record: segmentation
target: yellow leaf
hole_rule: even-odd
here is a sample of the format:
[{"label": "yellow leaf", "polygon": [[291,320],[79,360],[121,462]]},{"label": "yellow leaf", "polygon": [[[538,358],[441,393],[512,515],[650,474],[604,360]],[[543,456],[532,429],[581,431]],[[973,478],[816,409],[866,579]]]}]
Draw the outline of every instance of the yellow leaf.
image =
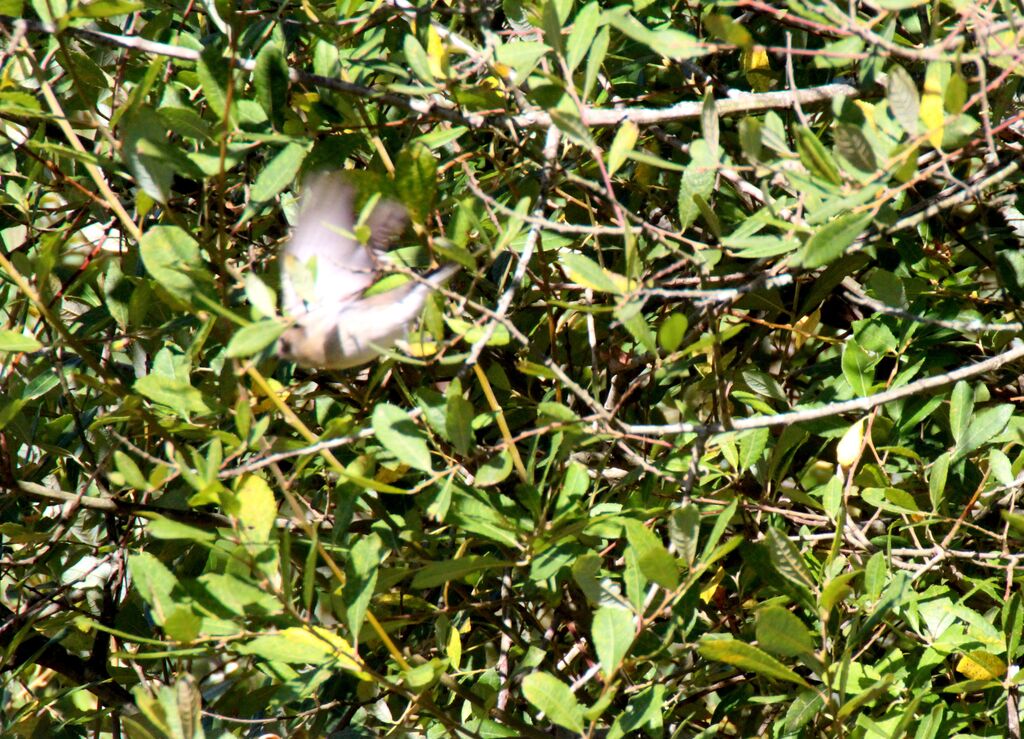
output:
[{"label": "yellow leaf", "polygon": [[430,71],[436,77],[440,79],[448,78],[449,64],[448,52],[444,42],[433,26],[430,26],[428,30],[427,45],[426,49],[427,53]]},{"label": "yellow leaf", "polygon": [[845,470],[855,464],[860,456],[864,435],[864,429],[865,419],[863,418],[852,425],[845,433],[837,446],[836,455],[838,464]]},{"label": "yellow leaf", "polygon": [[462,649],[461,637],[458,629],[451,627],[447,647],[447,655],[454,670],[458,670],[461,661]]},{"label": "yellow leaf", "polygon": [[709,603],[713,597],[719,585],[723,579],[725,574],[724,568],[720,567],[715,574],[709,583],[700,591],[699,596],[704,603]]},{"label": "yellow leaf", "polygon": [[998,656],[983,650],[975,650],[962,656],[955,667],[957,671],[971,680],[1000,680],[1006,672],[1007,666]]},{"label": "yellow leaf", "polygon": [[266,481],[256,475],[244,475],[235,486],[235,492],[239,508],[232,514],[239,520],[242,539],[250,543],[265,544],[269,543],[278,509],[277,503],[273,492]]},{"label": "yellow leaf", "polygon": [[927,67],[923,93],[919,109],[920,120],[924,123],[928,139],[932,146],[937,149],[941,148],[943,138],[945,117],[944,102],[944,92],[942,88],[943,67],[940,63],[932,62]]},{"label": "yellow leaf", "polygon": [[[282,401],[286,402],[291,392],[278,381],[269,377],[266,380],[268,385],[277,395]],[[265,413],[275,410],[277,406],[269,398],[265,398],[252,408],[256,413]],[[251,389],[254,394],[259,394],[260,390],[257,386]]]},{"label": "yellow leaf", "polygon": [[743,50],[741,60],[742,68],[747,81],[753,90],[760,92],[766,92],[774,86],[775,81],[768,54],[763,46],[751,46]]},{"label": "yellow leaf", "polygon": [[814,333],[820,323],[820,308],[798,320],[794,326],[795,330],[793,340],[795,349],[799,350]]},{"label": "yellow leaf", "polygon": [[440,347],[438,343],[433,341],[409,341],[405,348],[408,354],[414,357],[427,357],[432,356],[437,353]]}]

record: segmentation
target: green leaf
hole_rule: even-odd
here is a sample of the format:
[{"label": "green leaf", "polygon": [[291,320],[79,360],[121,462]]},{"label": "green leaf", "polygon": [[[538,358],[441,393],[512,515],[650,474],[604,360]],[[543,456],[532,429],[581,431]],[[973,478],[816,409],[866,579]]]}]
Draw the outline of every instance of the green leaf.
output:
[{"label": "green leaf", "polygon": [[610,41],[610,29],[606,26],[599,29],[588,54],[586,63],[582,98],[586,101],[590,99],[595,85],[606,57]]},{"label": "green leaf", "polygon": [[709,86],[705,93],[701,113],[701,127],[703,138],[707,143],[711,158],[716,162],[719,162],[720,123],[713,91]]},{"label": "green leaf", "polygon": [[836,151],[852,165],[860,171],[868,173],[874,172],[877,168],[877,162],[872,148],[866,136],[857,126],[843,123],[838,123],[833,131]]},{"label": "green leaf", "polygon": [[144,3],[125,0],[93,0],[85,4],[81,4],[74,6],[69,17],[96,18],[105,18],[126,15],[133,13],[144,8]]},{"label": "green leaf", "polygon": [[955,447],[951,462],[955,463],[983,445],[1004,430],[1013,414],[1014,408],[1012,404],[1004,404],[991,407],[987,407],[976,413],[959,443]]},{"label": "green leaf", "polygon": [[628,37],[649,47],[658,54],[672,60],[684,60],[696,58],[707,54],[708,50],[692,35],[673,28],[654,30],[649,29],[631,15],[624,5],[605,12],[604,16],[611,25]]},{"label": "green leaf", "polygon": [[514,566],[514,562],[507,561],[488,555],[468,555],[452,560],[443,560],[429,563],[417,572],[412,582],[412,587],[419,589],[436,587],[452,580],[460,579],[474,573],[491,568],[505,568]]},{"label": "green leaf", "polygon": [[568,685],[549,673],[545,672],[533,672],[524,677],[522,683],[522,691],[524,696],[538,711],[543,712],[550,721],[571,731],[582,733],[584,729],[583,710]]},{"label": "green leaf", "polygon": [[234,649],[239,653],[252,655],[271,661],[292,664],[328,665],[355,672],[361,672],[354,650],[347,641],[328,629],[320,627],[303,628],[299,627],[289,627],[277,632],[255,638],[245,643],[235,645]]},{"label": "green leaf", "polygon": [[701,213],[701,209],[695,196],[708,200],[714,189],[717,163],[707,142],[702,138],[691,143],[690,150],[691,161],[686,167],[680,182],[678,201],[678,213],[680,224],[680,229],[684,231],[690,227]]},{"label": "green leaf", "polygon": [[278,511],[278,506],[273,492],[265,480],[255,475],[246,475],[240,479],[235,491],[237,508],[229,512],[241,523],[239,530],[243,541],[261,544],[270,542],[270,537]]},{"label": "green leaf", "polygon": [[[446,315],[443,319],[445,323],[454,334],[461,336],[467,344],[472,344],[483,337],[485,329],[476,323]],[[487,342],[487,346],[507,346],[512,339],[508,328],[499,324]]]},{"label": "green leaf", "polygon": [[219,44],[209,44],[204,46],[196,65],[196,72],[205,97],[211,111],[220,120],[229,120],[234,117],[228,107],[228,97],[227,93],[230,71],[228,60],[223,56],[223,50]]},{"label": "green leaf", "polygon": [[752,117],[745,117],[740,120],[738,127],[740,140],[740,145],[744,155],[750,160],[756,162],[761,158],[762,150],[762,131],[763,125],[760,120]]},{"label": "green leaf", "polygon": [[617,606],[603,606],[594,613],[591,629],[594,647],[606,678],[614,674],[629,650],[636,636],[633,613],[627,609]]},{"label": "green leaf", "polygon": [[212,411],[205,402],[201,392],[184,381],[155,374],[149,374],[139,379],[134,383],[133,388],[136,392],[152,401],[175,411],[180,415],[186,417],[193,413],[206,414]]},{"label": "green leaf", "polygon": [[189,606],[178,605],[170,612],[162,625],[163,630],[171,640],[188,643],[192,641],[199,635],[203,621]]},{"label": "green leaf", "polygon": [[836,716],[844,720],[851,716],[856,715],[860,708],[871,703],[877,698],[887,692],[890,685],[894,679],[893,675],[887,675],[877,680],[868,687],[853,698],[844,702]]},{"label": "green leaf", "polygon": [[481,487],[488,487],[496,485],[507,479],[513,468],[512,456],[508,450],[503,450],[491,457],[476,470],[476,484]]},{"label": "green leaf", "polygon": [[700,510],[696,505],[691,503],[673,511],[669,523],[669,537],[677,552],[684,562],[690,566],[696,562],[700,528]]},{"label": "green leaf", "polygon": [[704,638],[698,644],[698,652],[706,659],[726,663],[748,672],[753,672],[771,678],[790,682],[806,687],[810,687],[802,677],[771,656],[756,647],[732,638]]},{"label": "green leaf", "polygon": [[632,300],[614,310],[614,317],[620,321],[634,339],[644,351],[655,352],[657,348],[657,340],[642,310],[644,304],[638,300]]},{"label": "green leaf", "polygon": [[958,381],[951,392],[949,415],[950,429],[954,440],[957,444],[964,438],[974,413],[974,391],[970,384],[965,381]]},{"label": "green leaf", "polygon": [[157,111],[160,118],[165,124],[167,129],[175,134],[184,138],[188,138],[202,142],[210,141],[214,135],[210,126],[194,109],[169,106],[164,106]]},{"label": "green leaf", "polygon": [[156,539],[175,540],[186,540],[209,543],[216,541],[217,535],[213,532],[161,516],[157,516],[150,519],[146,525],[146,533]]},{"label": "green leaf", "polygon": [[455,378],[446,391],[445,424],[446,437],[460,455],[468,454],[474,443],[474,432],[472,426],[474,411],[472,403],[463,396],[461,382]]},{"label": "green leaf", "polygon": [[426,223],[434,207],[437,194],[437,162],[433,153],[425,145],[413,143],[401,151],[395,162],[395,184],[400,200],[406,205],[413,220],[418,223]]},{"label": "green leaf", "polygon": [[514,72],[512,79],[517,82],[526,81],[543,56],[552,50],[548,44],[538,41],[517,41],[513,40],[503,44],[495,50],[495,55],[498,61],[507,66]]},{"label": "green leaf", "polygon": [[246,273],[244,289],[246,297],[255,310],[264,317],[272,317],[276,315],[276,307],[277,301],[274,291],[258,276],[253,272]]},{"label": "green leaf", "polygon": [[791,612],[778,606],[770,606],[757,611],[756,636],[758,642],[764,649],[781,656],[795,657],[813,654],[813,644],[810,634],[802,621]]},{"label": "green leaf", "polygon": [[[164,145],[166,135],[159,115],[148,107],[130,111],[124,118],[122,124],[123,139],[120,151],[121,156],[139,187],[156,202],[166,203],[170,196],[170,191],[176,167],[167,155],[169,150]],[[171,149],[176,155],[179,150]]]},{"label": "green leaf", "polygon": [[812,131],[804,126],[798,126],[797,131],[797,148],[801,161],[810,172],[833,184],[838,185],[842,184],[842,178],[836,164],[831,155]]},{"label": "green leaf", "polygon": [[235,358],[242,357],[249,357],[255,355],[274,342],[284,330],[285,326],[280,321],[273,319],[267,319],[243,327],[235,332],[228,344],[224,356]]},{"label": "green leaf", "polygon": [[270,200],[293,183],[307,154],[307,148],[305,143],[295,142],[287,145],[276,154],[257,176],[251,191],[251,198],[254,203],[262,203]]},{"label": "green leaf", "polygon": [[625,121],[619,127],[608,151],[607,158],[607,166],[609,175],[613,175],[627,159],[628,155],[633,149],[639,135],[639,128],[637,124],[631,121]]},{"label": "green leaf", "polygon": [[810,269],[821,267],[826,265],[842,256],[873,220],[871,213],[849,213],[840,216],[819,229],[808,239],[796,260],[799,266]]},{"label": "green leaf", "polygon": [[153,618],[158,625],[162,625],[177,605],[177,601],[170,595],[178,586],[178,580],[166,566],[152,554],[147,552],[129,554],[128,567],[137,592],[150,607]]},{"label": "green leaf", "polygon": [[912,514],[919,513],[920,509],[913,497],[905,491],[892,487],[866,487],[861,492],[861,499],[868,503],[889,512],[903,514]]},{"label": "green leaf", "polygon": [[831,579],[823,589],[819,601],[820,611],[823,619],[827,619],[832,609],[852,594],[854,589],[848,583],[860,574],[860,569],[850,572],[844,572]]},{"label": "green leaf", "polygon": [[795,544],[775,527],[769,527],[766,538],[772,564],[778,573],[789,582],[812,592],[816,587],[815,581]]},{"label": "green leaf", "polygon": [[603,21],[601,8],[597,2],[589,2],[578,11],[573,21],[573,27],[566,44],[566,62],[570,72],[575,70],[594,41],[599,26]]},{"label": "green leaf", "polygon": [[668,590],[673,590],[679,586],[679,572],[676,559],[670,554],[657,536],[641,522],[634,519],[625,519],[624,526],[629,544],[636,554],[638,566],[646,577]]},{"label": "green leaf", "polygon": [[38,351],[43,345],[33,337],[25,335],[19,331],[4,329],[0,329],[0,352],[23,352],[28,353]]},{"label": "green leaf", "polygon": [[673,312],[663,320],[658,332],[658,341],[664,351],[671,353],[677,350],[681,344],[688,328],[688,321],[685,315],[679,312]]},{"label": "green leaf", "polygon": [[921,109],[921,97],[918,92],[918,88],[908,73],[898,63],[889,68],[889,77],[886,81],[886,96],[889,101],[889,109],[900,125],[910,136],[918,135],[918,122]]},{"label": "green leaf", "polygon": [[796,734],[819,713],[824,706],[824,699],[818,690],[811,689],[802,691],[795,696],[786,713],[785,720],[785,731],[789,734]]},{"label": "green leaf", "polygon": [[423,83],[430,86],[436,85],[436,80],[430,68],[429,59],[425,50],[414,34],[408,32],[403,39],[403,52],[410,71]]},{"label": "green leaf", "polygon": [[432,471],[431,457],[426,438],[422,431],[404,409],[387,403],[378,403],[373,410],[372,419],[373,430],[379,442],[400,461],[415,469],[427,472]]},{"label": "green leaf", "polygon": [[268,43],[261,48],[255,59],[255,67],[253,71],[253,82],[257,100],[275,129],[279,131],[283,129],[287,107],[289,103],[288,93],[289,77],[289,70],[281,47],[274,43]]},{"label": "green leaf", "polygon": [[716,548],[724,532],[731,522],[738,509],[739,503],[739,498],[734,498],[726,507],[717,513],[712,529],[708,536],[701,553],[700,562],[705,565],[709,565],[716,552]]},{"label": "green leaf", "polygon": [[213,281],[201,258],[198,243],[193,237],[177,226],[158,225],[149,229],[142,237],[139,248],[144,265],[159,287],[179,299],[189,303],[197,294],[210,292]]},{"label": "green leaf", "polygon": [[870,394],[874,381],[874,367],[878,360],[872,358],[855,340],[851,339],[845,342],[842,352],[841,365],[844,376],[857,395],[866,396]]},{"label": "green leaf", "polygon": [[933,512],[939,512],[943,509],[946,496],[946,488],[948,473],[951,457],[950,452],[945,452],[936,458],[931,467],[928,481],[929,487],[929,496],[933,508]]},{"label": "green leaf", "polygon": [[365,536],[359,537],[352,546],[345,568],[346,579],[341,596],[346,610],[346,622],[350,632],[356,639],[359,634],[375,588],[382,559],[383,542],[375,532]]},{"label": "green leaf", "polygon": [[145,477],[133,459],[123,452],[119,450],[114,452],[114,462],[117,470],[124,479],[126,484],[137,490],[144,491],[149,487]]},{"label": "green leaf", "polygon": [[623,276],[605,269],[589,258],[581,254],[572,252],[565,252],[559,256],[559,260],[565,269],[570,280],[577,284],[595,291],[620,295],[627,291],[629,281]]},{"label": "green leaf", "polygon": [[[250,580],[230,574],[214,573],[206,573],[197,577],[197,584],[202,587],[203,604],[213,604],[218,610],[225,609],[232,615],[242,616],[254,609],[269,615],[280,613],[282,609],[280,603],[273,594],[257,586]],[[193,592],[200,592],[198,588],[192,588]]]}]

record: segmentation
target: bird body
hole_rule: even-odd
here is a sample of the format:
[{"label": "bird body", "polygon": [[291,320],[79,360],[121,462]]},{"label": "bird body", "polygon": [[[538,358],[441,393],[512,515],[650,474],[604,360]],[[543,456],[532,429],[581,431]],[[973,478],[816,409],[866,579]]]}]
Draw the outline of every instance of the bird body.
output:
[{"label": "bird body", "polygon": [[353,367],[373,360],[405,335],[422,310],[428,297],[459,269],[455,264],[442,267],[421,279],[369,297],[363,295],[380,274],[387,244],[404,230],[408,218],[404,206],[392,200],[379,200],[364,223],[370,231],[366,245],[355,236],[354,194],[351,185],[336,176],[321,176],[309,182],[295,232],[284,248],[281,260],[281,282],[284,314],[295,321],[280,337],[278,355],[310,368],[337,369]]}]

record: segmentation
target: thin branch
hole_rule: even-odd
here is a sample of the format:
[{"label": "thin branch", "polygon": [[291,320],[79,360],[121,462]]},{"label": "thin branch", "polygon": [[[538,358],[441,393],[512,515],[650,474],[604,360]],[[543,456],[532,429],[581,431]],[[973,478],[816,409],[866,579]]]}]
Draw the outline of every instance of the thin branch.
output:
[{"label": "thin branch", "polygon": [[[511,116],[504,112],[462,114],[446,101],[425,101],[375,88],[313,74],[289,68],[289,77],[292,82],[312,85],[363,98],[372,99],[424,116],[474,128],[484,127],[493,118],[522,128],[549,129],[553,124],[547,112],[538,109]],[[836,83],[799,90],[758,93],[735,92],[732,96],[716,102],[718,116],[734,116],[776,109],[788,109],[798,105],[810,105],[827,103],[839,96],[858,98],[864,94],[859,88],[845,83]],[[0,27],[7,27],[21,33],[28,31],[49,34],[64,33],[82,40],[106,46],[129,49],[154,56],[161,56],[194,62],[200,58],[200,52],[135,36],[113,34],[85,28],[69,27],[59,31],[54,25],[32,20],[0,16]],[[643,125],[700,118],[703,101],[684,101],[662,109],[638,108],[606,109],[585,108],[580,112],[583,125],[594,127],[615,127],[627,120]],[[247,71],[255,70],[255,59],[236,58],[230,61],[235,67]]]},{"label": "thin branch", "polygon": [[973,333],[986,332],[1024,332],[1024,323],[1018,322],[992,323],[976,320],[952,320],[936,319],[918,315],[897,307],[891,306],[868,296],[852,278],[843,278],[842,285],[846,292],[846,296],[850,301],[869,308],[877,312],[924,324],[937,326],[957,331]]},{"label": "thin branch", "polygon": [[53,505],[61,505],[70,504],[94,511],[121,516],[133,516],[158,515],[181,523],[208,528],[225,527],[230,529],[233,525],[231,519],[217,513],[182,509],[174,509],[166,507],[107,498],[75,494],[27,481],[16,481],[13,491]]},{"label": "thin branch", "polygon": [[863,413],[884,404],[941,387],[994,370],[1024,357],[1024,341],[1014,340],[1011,349],[986,360],[945,373],[925,378],[912,383],[876,394],[814,408],[783,413],[772,416],[758,416],[733,420],[728,424],[709,424],[681,423],[661,425],[639,425],[620,423],[620,427],[629,433],[643,435],[660,435],[690,433],[713,434],[762,428],[782,427],[837,416],[855,411]]}]

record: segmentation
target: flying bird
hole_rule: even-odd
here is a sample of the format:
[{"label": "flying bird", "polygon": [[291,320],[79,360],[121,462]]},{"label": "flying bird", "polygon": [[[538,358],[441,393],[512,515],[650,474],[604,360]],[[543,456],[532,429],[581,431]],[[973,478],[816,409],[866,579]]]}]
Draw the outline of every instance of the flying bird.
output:
[{"label": "flying bird", "polygon": [[408,219],[405,207],[393,200],[380,199],[364,223],[370,234],[365,245],[355,235],[354,191],[351,184],[338,175],[321,175],[307,183],[298,222],[290,240],[284,246],[281,259],[282,312],[294,322],[280,336],[277,354],[307,368],[344,369],[372,361],[406,335],[411,324],[418,318],[429,295],[457,271],[458,265],[447,265],[425,276],[421,281],[411,281],[388,291],[364,298],[364,293],[381,276],[387,245],[405,229]]}]

